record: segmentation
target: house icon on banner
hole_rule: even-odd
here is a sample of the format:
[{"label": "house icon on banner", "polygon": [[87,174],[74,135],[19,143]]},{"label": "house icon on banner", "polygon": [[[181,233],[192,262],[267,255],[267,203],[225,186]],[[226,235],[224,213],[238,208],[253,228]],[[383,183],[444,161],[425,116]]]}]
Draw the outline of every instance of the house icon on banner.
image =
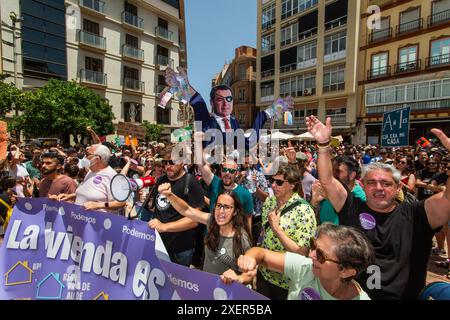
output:
[{"label": "house icon on banner", "polygon": [[109,295],[105,293],[103,291],[101,292],[96,296],[91,300],[109,300]]},{"label": "house icon on banner", "polygon": [[60,280],[60,274],[51,272],[42,280],[38,283],[37,287],[38,287],[36,295],[36,299],[61,299],[62,295],[63,288],[65,288],[64,284]]},{"label": "house icon on banner", "polygon": [[32,274],[34,273],[32,269],[28,267],[28,261],[18,261],[15,265],[8,270],[4,275],[5,277],[5,286],[12,286],[22,284],[31,283],[32,281]]}]

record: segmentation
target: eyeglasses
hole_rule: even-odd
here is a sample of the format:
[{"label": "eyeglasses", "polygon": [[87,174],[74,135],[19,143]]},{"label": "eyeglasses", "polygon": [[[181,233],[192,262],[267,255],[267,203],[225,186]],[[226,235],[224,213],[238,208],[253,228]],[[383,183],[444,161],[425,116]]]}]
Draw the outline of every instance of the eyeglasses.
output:
[{"label": "eyeglasses", "polygon": [[161,164],[162,166],[169,165],[175,165],[175,163],[171,160],[161,160]]},{"label": "eyeglasses", "polygon": [[215,207],[215,210],[221,211],[219,210],[223,209],[227,212],[231,211],[234,207],[234,206],[227,205],[225,204],[217,203]]},{"label": "eyeglasses", "polygon": [[278,184],[276,185],[278,186],[282,186],[285,181],[286,180],[276,179],[275,179],[271,177],[269,179],[269,183],[272,185],[274,183]]},{"label": "eyeglasses", "polygon": [[233,101],[233,97],[231,96],[221,96],[216,94],[215,98],[216,97],[219,100],[226,100],[226,102],[231,102]]},{"label": "eyeglasses", "polygon": [[228,173],[232,174],[236,173],[237,169],[228,168],[222,167],[222,172],[224,173]]},{"label": "eyeglasses", "polygon": [[327,261],[329,261],[333,262],[337,264],[342,264],[339,261],[328,258],[324,252],[319,248],[317,248],[315,239],[314,238],[310,238],[310,247],[311,251],[316,251],[316,257],[317,261],[321,264],[323,264]]},{"label": "eyeglasses", "polygon": [[398,164],[402,164],[406,165],[408,163],[404,161],[399,161]]},{"label": "eyeglasses", "polygon": [[435,162],[429,162],[428,165],[432,166],[430,165],[434,166],[438,164]]}]

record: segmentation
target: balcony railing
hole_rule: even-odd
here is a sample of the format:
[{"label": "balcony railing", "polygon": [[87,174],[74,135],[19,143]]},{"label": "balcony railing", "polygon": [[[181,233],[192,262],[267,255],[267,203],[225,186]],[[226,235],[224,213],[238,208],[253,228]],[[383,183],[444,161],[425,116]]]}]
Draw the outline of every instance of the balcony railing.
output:
[{"label": "balcony railing", "polygon": [[158,27],[155,27],[155,34],[158,36],[173,42],[173,32],[168,30],[169,29],[164,28],[160,26],[156,26]]},{"label": "balcony railing", "polygon": [[345,88],[345,82],[341,83],[324,86],[323,85],[323,90],[324,94],[326,92],[338,91],[346,89]]},{"label": "balcony railing", "polygon": [[326,115],[326,117],[330,117],[333,125],[340,124],[345,124],[347,123],[346,118],[346,113],[342,113],[340,114],[332,114]]},{"label": "balcony railing", "polygon": [[273,69],[269,69],[271,70],[266,70],[261,72],[261,78],[270,77],[268,76],[273,76],[275,74],[275,70]]},{"label": "balcony railing", "polygon": [[450,65],[450,53],[446,53],[448,54],[438,55],[426,58],[426,68],[428,69],[430,68],[441,67]]},{"label": "balcony railing", "polygon": [[173,63],[174,63],[173,59],[171,59],[166,56],[161,55],[157,55],[156,58],[156,64],[166,66],[171,66],[169,67],[173,68]]},{"label": "balcony railing", "polygon": [[134,47],[124,44],[122,47],[122,52],[123,56],[143,61],[144,59],[144,50]]},{"label": "balcony railing", "polygon": [[445,23],[450,21],[450,9],[448,10],[447,10],[433,14],[429,16],[428,17],[428,27],[429,27],[440,24]]},{"label": "balcony railing", "polygon": [[144,82],[136,79],[128,78],[124,78],[123,81],[123,85],[125,89],[127,89],[135,91],[143,92],[145,91]]},{"label": "balcony railing", "polygon": [[417,60],[405,62],[404,63],[396,64],[394,66],[394,72],[396,75],[399,74],[417,71],[420,70],[421,64],[421,59],[417,59]]},{"label": "balcony railing", "polygon": [[290,72],[291,71],[296,70],[297,66],[297,63],[293,63],[288,65],[282,66],[280,68],[280,73]]},{"label": "balcony railing", "polygon": [[296,38],[296,42],[308,38],[317,34],[317,27],[315,27],[301,33],[300,32]]},{"label": "balcony railing", "polygon": [[97,84],[105,86],[107,85],[107,75],[104,73],[90,70],[86,69],[81,69],[80,72],[80,77],[82,82],[88,82]]},{"label": "balcony railing", "polygon": [[144,20],[141,18],[133,14],[126,11],[123,11],[122,14],[122,22],[127,24],[130,25],[131,25],[140,29],[144,29]]},{"label": "balcony railing", "polygon": [[369,69],[367,73],[367,79],[370,80],[386,77],[391,75],[391,66],[387,66],[378,68],[370,69]]},{"label": "balcony railing", "polygon": [[450,109],[450,99],[446,99],[442,100],[441,99],[437,100],[427,101],[413,102],[409,102],[405,104],[384,105],[380,106],[367,107],[366,114],[371,115],[376,114],[380,114],[402,108],[405,106],[410,106],[412,112],[429,111],[437,110]]},{"label": "balcony railing", "polygon": [[85,7],[98,12],[104,14],[104,12],[105,2],[98,0],[80,0],[80,2],[79,2],[81,6]]},{"label": "balcony railing", "polygon": [[347,16],[344,16],[340,17],[331,21],[325,23],[325,30],[330,30],[347,24]]},{"label": "balcony railing", "polygon": [[158,95],[164,90],[166,86],[162,84],[158,84],[156,87],[156,92]]},{"label": "balcony railing", "polygon": [[376,30],[370,33],[369,35],[368,42],[369,44],[372,43],[388,39],[392,37],[392,32],[393,30],[391,26],[390,28],[388,28],[380,30]]},{"label": "balcony railing", "polygon": [[419,19],[400,24],[396,26],[396,33],[397,37],[399,35],[408,33],[420,30],[423,28],[423,18],[419,18]]},{"label": "balcony railing", "polygon": [[82,30],[79,30],[79,42],[82,44],[88,45],[94,47],[104,50],[106,50],[106,38],[96,34],[90,33],[86,31]]}]

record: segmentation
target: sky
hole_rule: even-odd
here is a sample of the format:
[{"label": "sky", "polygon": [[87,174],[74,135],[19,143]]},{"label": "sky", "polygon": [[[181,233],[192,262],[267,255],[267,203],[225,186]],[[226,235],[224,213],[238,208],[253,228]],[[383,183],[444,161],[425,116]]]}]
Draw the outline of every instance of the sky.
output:
[{"label": "sky", "polygon": [[211,87],[211,81],[215,74],[219,73],[222,69],[224,63],[229,62],[234,58],[236,48],[242,45],[250,46],[256,48],[257,12],[257,0],[185,0],[186,31],[188,74],[190,85],[201,94],[209,106],[209,94]]}]

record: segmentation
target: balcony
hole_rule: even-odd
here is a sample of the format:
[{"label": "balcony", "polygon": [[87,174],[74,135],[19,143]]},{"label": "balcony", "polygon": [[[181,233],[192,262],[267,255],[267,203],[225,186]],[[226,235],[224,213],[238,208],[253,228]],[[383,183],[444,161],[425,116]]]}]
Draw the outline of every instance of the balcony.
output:
[{"label": "balcony", "polygon": [[299,32],[295,42],[302,41],[300,40],[306,39],[313,36],[317,34],[317,27],[315,27],[300,33]]},{"label": "balcony", "polygon": [[137,30],[143,32],[144,26],[144,20],[141,18],[133,14],[123,10],[122,15],[122,22],[125,27],[129,27],[134,30]]},{"label": "balcony", "polygon": [[144,82],[136,79],[128,78],[124,78],[123,81],[123,89],[127,91],[137,92],[138,93],[142,93],[142,95],[145,91],[145,87]]},{"label": "balcony", "polygon": [[264,78],[272,76],[275,74],[275,70],[274,69],[270,69],[270,70],[261,71],[261,78]]},{"label": "balcony", "polygon": [[168,56],[161,55],[157,55],[156,58],[156,65],[163,66],[171,66],[169,67],[173,68],[174,62],[174,60],[167,57]]},{"label": "balcony", "polygon": [[158,27],[155,27],[155,35],[160,38],[164,40],[166,40],[172,43],[173,43],[173,32],[167,29],[160,26],[156,26]]},{"label": "balcony", "polygon": [[367,73],[367,80],[372,80],[387,77],[391,75],[391,66],[387,66],[378,68],[370,69],[369,69]]},{"label": "balcony", "polygon": [[450,22],[450,9],[448,10],[447,10],[430,15],[427,20],[428,24],[428,28],[429,27]]},{"label": "balcony", "polygon": [[141,49],[124,44],[123,46],[122,44],[122,57],[125,59],[133,61],[131,62],[136,62],[143,63],[144,59],[144,51]]},{"label": "balcony", "polygon": [[374,31],[369,34],[368,41],[369,44],[389,39],[392,37],[392,32],[393,30],[391,26],[390,28],[379,30]]},{"label": "balcony", "polygon": [[105,2],[97,0],[79,0],[79,6],[81,11],[88,14],[94,15],[100,17],[105,17]]},{"label": "balcony", "polygon": [[445,67],[450,66],[450,53],[446,53],[448,54],[438,55],[426,58],[426,69],[429,69],[441,67]]},{"label": "balcony", "polygon": [[343,113],[339,114],[330,114],[325,117],[331,117],[331,123],[332,121],[333,126],[339,125],[343,125],[347,124],[346,117],[346,113]]},{"label": "balcony", "polygon": [[327,86],[323,86],[323,91],[324,93],[329,92],[344,90],[345,88],[345,82],[341,83],[333,84]]},{"label": "balcony", "polygon": [[346,50],[340,50],[342,51],[335,52],[328,54],[324,55],[324,63],[328,63],[329,62],[338,60],[343,59],[346,57]]},{"label": "balcony", "polygon": [[347,16],[343,16],[341,17],[340,17],[331,21],[325,23],[325,29],[326,31],[342,26],[347,24]]},{"label": "balcony", "polygon": [[415,102],[408,102],[407,104],[403,104],[385,105],[369,107],[366,108],[366,115],[373,115],[380,114],[402,108],[406,106],[411,106],[411,112],[431,112],[435,110],[441,110],[450,109],[450,99],[425,101]]},{"label": "balcony", "polygon": [[89,84],[93,84],[96,86],[106,87],[107,85],[107,75],[104,73],[86,69],[81,69],[80,72],[80,78],[82,83]]},{"label": "balcony", "polygon": [[88,32],[83,30],[79,30],[78,37],[79,35],[79,44],[84,47],[90,48],[91,49],[95,49],[95,51],[102,51],[102,52],[106,51],[106,38],[99,35]]},{"label": "balcony", "polygon": [[419,19],[404,23],[400,24],[396,26],[396,36],[413,32],[421,30],[423,27],[423,18],[419,18]]},{"label": "balcony", "polygon": [[417,59],[419,60],[410,61],[394,65],[394,73],[395,75],[407,73],[417,71],[419,71],[421,67],[421,59]]},{"label": "balcony", "polygon": [[157,86],[156,84],[155,90],[157,95],[160,95],[162,91],[166,88],[166,85],[162,84],[158,84]]},{"label": "balcony", "polygon": [[282,66],[280,68],[280,73],[290,72],[296,70],[297,68],[297,63],[293,63],[288,65]]}]

